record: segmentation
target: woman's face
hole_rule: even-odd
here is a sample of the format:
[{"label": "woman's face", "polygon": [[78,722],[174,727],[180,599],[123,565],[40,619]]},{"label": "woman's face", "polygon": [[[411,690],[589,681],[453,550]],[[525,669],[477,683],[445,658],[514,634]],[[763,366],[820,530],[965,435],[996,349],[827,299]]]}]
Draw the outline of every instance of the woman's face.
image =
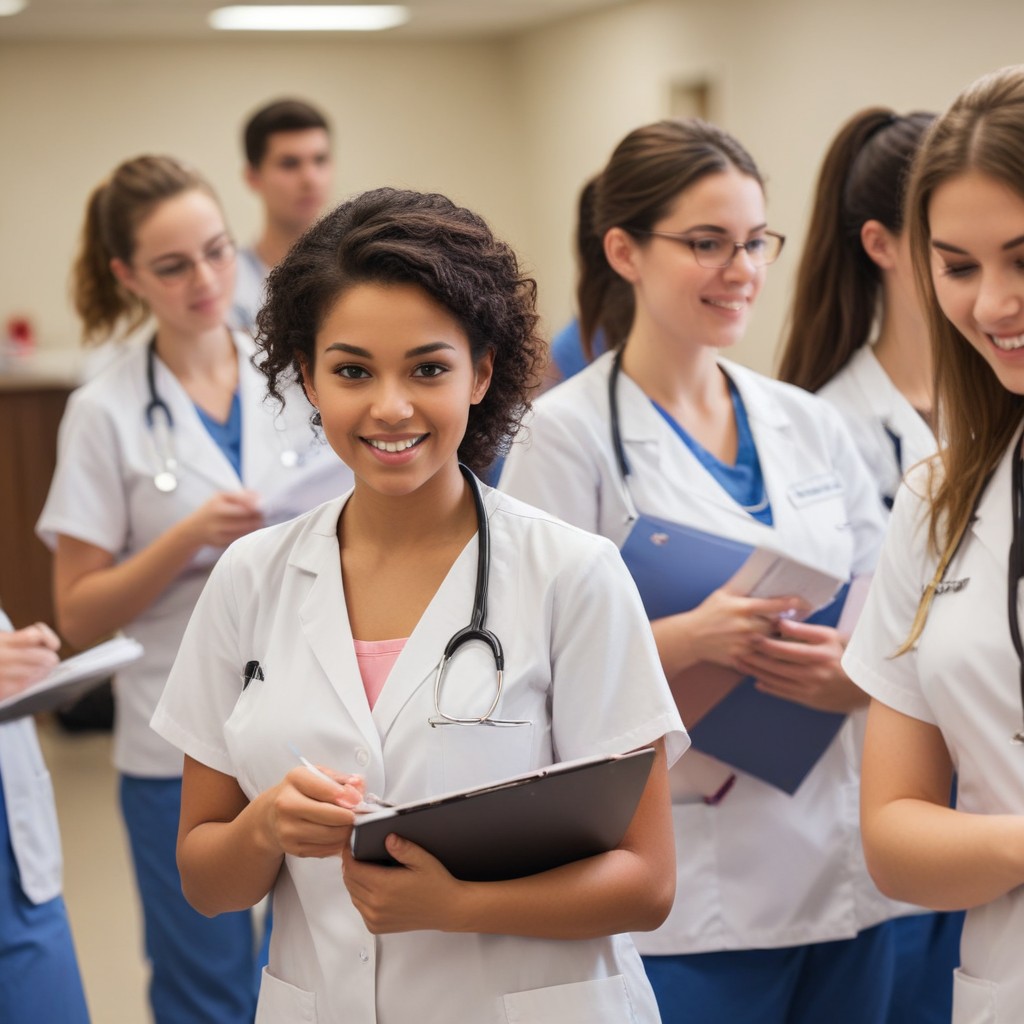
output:
[{"label": "woman's face", "polygon": [[124,285],[148,304],[159,324],[179,334],[195,334],[222,326],[225,322],[233,299],[235,276],[235,250],[218,204],[204,191],[196,189],[181,193],[160,203],[136,228],[134,253],[130,264],[114,259],[111,269]]},{"label": "woman's face", "polygon": [[[709,268],[699,264],[693,248],[683,240],[655,236],[632,240],[631,271],[623,274],[633,284],[636,301],[638,326],[689,344],[717,348],[733,345],[745,332],[753,304],[763,285],[766,269],[755,265],[745,250],[733,248],[735,254],[727,267]],[[764,235],[766,225],[763,187],[754,179],[731,167],[703,178],[677,196],[666,216],[655,223],[652,230],[674,234],[699,245],[714,240],[720,243],[746,242]]]},{"label": "woman's face", "polygon": [[942,312],[992,368],[1002,385],[1013,393],[1024,394],[1024,198],[1003,183],[974,170],[947,181],[934,191],[928,209],[933,284]]},{"label": "woman's face", "polygon": [[315,363],[304,368],[303,379],[309,400],[318,407],[327,441],[360,482],[380,493],[397,496],[414,493],[443,469],[455,470],[458,450],[465,434],[470,408],[482,400],[490,382],[492,357],[489,352],[474,365],[469,340],[456,318],[417,286],[363,283],[344,291],[328,314],[315,338]]}]

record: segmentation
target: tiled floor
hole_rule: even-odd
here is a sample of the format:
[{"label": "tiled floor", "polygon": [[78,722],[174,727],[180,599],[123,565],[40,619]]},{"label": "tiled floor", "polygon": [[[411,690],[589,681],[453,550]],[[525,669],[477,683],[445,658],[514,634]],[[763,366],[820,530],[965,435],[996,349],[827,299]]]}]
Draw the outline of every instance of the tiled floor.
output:
[{"label": "tiled floor", "polygon": [[110,736],[104,733],[68,734],[53,723],[39,723],[40,740],[54,781],[64,848],[65,894],[93,1024],[146,1024],[151,1020],[146,999],[147,972],[142,953],[141,927],[127,845],[117,803],[116,775],[110,763]]}]

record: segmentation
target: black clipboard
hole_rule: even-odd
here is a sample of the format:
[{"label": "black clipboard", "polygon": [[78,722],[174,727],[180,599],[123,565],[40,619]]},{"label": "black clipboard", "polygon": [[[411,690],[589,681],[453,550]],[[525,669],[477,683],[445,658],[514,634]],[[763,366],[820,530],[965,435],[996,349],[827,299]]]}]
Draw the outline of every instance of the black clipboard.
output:
[{"label": "black clipboard", "polygon": [[395,865],[384,846],[389,833],[405,837],[437,857],[454,876],[465,881],[495,881],[530,875],[616,848],[629,826],[648,779],[655,754],[654,748],[644,748],[630,753],[563,762],[497,783],[366,814],[357,820],[352,830],[352,851],[357,860]]}]

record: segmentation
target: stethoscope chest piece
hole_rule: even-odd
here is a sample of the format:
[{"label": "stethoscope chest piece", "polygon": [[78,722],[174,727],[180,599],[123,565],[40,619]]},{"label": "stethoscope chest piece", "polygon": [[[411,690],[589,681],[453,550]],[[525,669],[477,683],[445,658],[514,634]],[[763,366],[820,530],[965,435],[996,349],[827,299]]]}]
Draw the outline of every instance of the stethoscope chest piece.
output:
[{"label": "stethoscope chest piece", "polygon": [[178,483],[176,475],[168,467],[154,474],[153,482],[156,489],[162,493],[171,493],[177,489]]}]

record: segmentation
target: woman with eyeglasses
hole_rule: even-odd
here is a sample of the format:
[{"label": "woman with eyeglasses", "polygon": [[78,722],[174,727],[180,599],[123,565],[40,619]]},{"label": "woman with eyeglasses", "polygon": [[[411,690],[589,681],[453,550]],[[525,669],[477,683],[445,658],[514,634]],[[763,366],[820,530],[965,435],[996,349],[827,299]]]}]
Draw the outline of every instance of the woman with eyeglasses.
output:
[{"label": "woman with eyeglasses", "polygon": [[[780,364],[779,378],[818,393],[840,410],[876,483],[883,506],[890,510],[904,473],[937,450],[933,427],[933,371],[927,324],[914,281],[908,233],[904,228],[904,197],[914,157],[935,115],[921,112],[902,115],[882,106],[856,112],[842,127],[829,147],[819,174],[809,228],[797,274],[790,320]],[[943,1024],[950,1019],[952,974],[957,965],[962,914],[925,914],[919,907],[893,907],[895,954],[893,998],[887,1019],[893,1024]]]},{"label": "woman with eyeglasses", "polygon": [[[370,1022],[657,1024],[658,1008],[628,930],[656,927],[670,908],[674,878],[667,767],[687,745],[638,596],[614,546],[488,488],[475,477],[515,432],[542,359],[533,282],[479,216],[439,195],[380,188],[353,198],[323,218],[272,272],[258,323],[270,393],[298,371],[331,448],[354,472],[351,492],[294,521],[237,541],[217,565],[194,614],[152,725],[186,753],[179,854],[185,893],[207,915],[247,907],[273,891],[274,929],[260,993],[259,1021]],[[615,849],[519,878],[482,881],[455,877],[429,851],[404,838],[400,815],[385,847],[397,866],[355,860],[349,845],[357,812],[368,792],[398,804],[499,781],[565,760],[651,747],[657,752],[635,815]],[[443,658],[471,621],[477,638]]]},{"label": "woman with eyeglasses", "polygon": [[[1024,934],[1024,671],[1019,583],[1024,567],[1024,511],[1021,437],[1024,409],[1024,65],[985,76],[966,89],[934,125],[918,154],[908,192],[907,215],[915,274],[928,318],[936,376],[937,411],[945,444],[937,456],[911,471],[896,500],[885,545],[864,611],[843,661],[849,674],[872,697],[864,746],[862,825],[868,864],[882,891],[936,910],[967,909],[961,944],[961,967],[954,976],[954,1024],[1008,1024],[1024,1019],[1024,980],[1018,949]],[[958,781],[956,809],[947,805],[954,770]]]},{"label": "woman with eyeglasses", "polygon": [[252,339],[225,326],[233,295],[234,246],[212,188],[194,170],[167,156],[142,156],[122,163],[89,199],[74,279],[75,300],[86,342],[102,341],[151,317],[153,332],[71,396],[61,425],[57,466],[37,531],[54,550],[54,590],[58,628],[69,643],[82,649],[120,629],[142,642],[146,656],[115,679],[114,762],[120,774],[120,796],[143,910],[147,956],[151,964],[150,1000],[157,1024],[251,1022],[258,976],[250,914],[230,915],[211,921],[192,910],[181,895],[175,852],[181,781],[181,754],[148,727],[190,613],[212,566],[229,542],[270,522],[286,519],[344,490],[350,475],[317,444],[297,389],[281,409],[267,406]]},{"label": "woman with eyeglasses", "polygon": [[[722,352],[740,339],[782,238],[767,228],[762,177],[747,151],[725,131],[695,119],[650,124],[627,135],[583,194],[578,302],[584,338],[601,328],[612,350],[541,398],[506,462],[501,488],[621,545],[648,605],[666,606],[652,620],[661,660],[695,746],[670,772],[678,862],[676,903],[665,926],[637,939],[665,1021],[674,1024],[816,1024],[822,1020],[876,1024],[884,1018],[891,977],[891,944],[858,847],[856,753],[847,714],[865,701],[839,667],[844,635],[834,626],[796,621],[808,609],[795,595],[749,598],[732,593],[720,570],[702,567],[721,540],[775,549],[847,581],[871,573],[884,530],[877,495],[838,413],[823,401],[725,360]],[[751,743],[770,730],[778,706],[836,713],[834,736],[793,792],[702,751],[701,725],[740,677],[753,677],[768,713]],[[708,534],[669,570],[657,568],[686,526]],[[642,571],[635,534],[648,517],[656,517],[653,553]],[[799,744],[802,736],[783,734],[782,744]]]}]

